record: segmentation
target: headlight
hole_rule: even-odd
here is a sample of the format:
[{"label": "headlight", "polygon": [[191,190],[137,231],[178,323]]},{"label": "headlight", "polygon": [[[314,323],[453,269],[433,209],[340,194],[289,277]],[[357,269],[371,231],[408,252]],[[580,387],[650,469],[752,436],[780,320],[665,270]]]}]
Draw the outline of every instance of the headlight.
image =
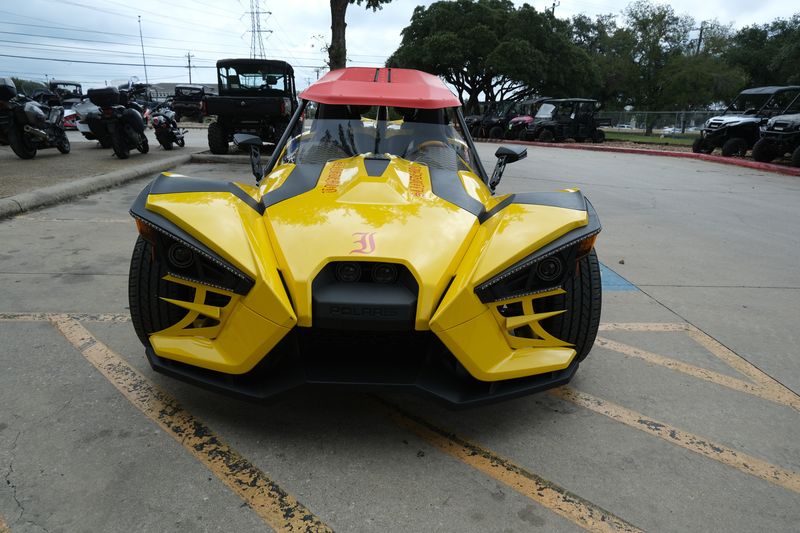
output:
[{"label": "headlight", "polygon": [[587,201],[587,208],[590,222],[585,226],[571,231],[528,256],[475,288],[475,293],[483,303],[495,302],[548,291],[561,287],[570,276],[574,275],[578,260],[589,253],[601,228],[598,217],[591,204]]},{"label": "headlight", "polygon": [[242,295],[248,294],[255,282],[234,266],[218,256],[204,245],[178,228],[170,228],[178,231],[173,232],[134,214],[137,228],[141,236],[153,245],[156,257],[165,264],[168,272],[172,276],[215,288],[229,291]]}]

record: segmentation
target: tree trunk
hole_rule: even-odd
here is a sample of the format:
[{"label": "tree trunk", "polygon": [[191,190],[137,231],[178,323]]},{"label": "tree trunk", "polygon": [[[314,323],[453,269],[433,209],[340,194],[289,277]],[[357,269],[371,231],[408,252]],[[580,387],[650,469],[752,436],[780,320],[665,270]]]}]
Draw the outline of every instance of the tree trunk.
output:
[{"label": "tree trunk", "polygon": [[332,33],[331,38],[331,42],[328,49],[329,57],[329,66],[330,70],[342,69],[346,67],[346,44],[345,37],[346,25],[345,18],[349,0],[330,0],[331,16],[331,27]]}]

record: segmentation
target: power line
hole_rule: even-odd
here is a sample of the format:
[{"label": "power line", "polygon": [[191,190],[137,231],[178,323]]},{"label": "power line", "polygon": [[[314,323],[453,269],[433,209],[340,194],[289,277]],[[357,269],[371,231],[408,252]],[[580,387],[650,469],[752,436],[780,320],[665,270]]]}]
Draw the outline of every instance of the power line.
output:
[{"label": "power line", "polygon": [[[110,62],[96,61],[80,60],[61,58],[49,58],[4,54],[0,54],[0,57],[7,57],[19,59],[24,59],[71,63],[92,64],[123,66],[134,66],[141,67],[145,64],[135,63],[128,63]],[[187,68],[183,65],[177,65],[151,64],[150,67],[157,68]],[[310,69],[321,68],[316,65],[293,65],[294,68],[308,68]],[[216,65],[197,65],[192,68],[202,68],[215,69]]]}]

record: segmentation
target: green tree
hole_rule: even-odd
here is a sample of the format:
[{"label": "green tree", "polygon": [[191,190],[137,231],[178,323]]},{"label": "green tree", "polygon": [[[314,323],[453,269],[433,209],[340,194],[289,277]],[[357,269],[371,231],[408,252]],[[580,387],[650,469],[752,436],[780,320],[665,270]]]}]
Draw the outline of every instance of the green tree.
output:
[{"label": "green tree", "polygon": [[401,44],[387,62],[387,66],[415,68],[439,75],[456,88],[458,94],[468,111],[476,111],[481,94],[487,101],[516,100],[537,94],[566,95],[582,91],[596,77],[586,54],[571,42],[568,23],[561,21],[526,4],[517,9],[509,0],[458,0],[435,2],[429,6],[416,7],[409,24],[402,32]]},{"label": "green tree", "polygon": [[738,31],[731,39],[731,46],[723,55],[729,64],[739,67],[746,73],[748,86],[779,85],[790,83],[800,83],[800,26],[800,12],[789,19],[777,19],[768,24],[747,26]]},{"label": "green tree", "polygon": [[47,88],[45,84],[40,82],[13,77],[12,76],[12,80],[18,92],[28,95],[32,94],[35,90],[43,90]]},{"label": "green tree", "polygon": [[375,11],[382,8],[382,4],[388,3],[392,0],[330,0],[331,20],[331,42],[328,46],[329,62],[329,69],[334,70],[346,67],[346,40],[345,36],[346,30],[346,11],[349,5],[354,3],[360,5],[365,4],[366,8]]}]

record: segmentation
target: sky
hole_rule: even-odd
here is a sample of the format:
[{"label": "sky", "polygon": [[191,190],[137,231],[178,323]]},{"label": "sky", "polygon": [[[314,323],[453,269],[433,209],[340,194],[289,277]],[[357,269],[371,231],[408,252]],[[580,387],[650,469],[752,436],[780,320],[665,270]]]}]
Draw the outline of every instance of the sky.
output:
[{"label": "sky", "polygon": [[[131,3],[120,0],[26,0],[22,2],[3,0],[0,4],[0,76],[12,76],[43,81],[47,78],[76,80],[88,87],[121,83],[134,76],[145,82],[145,70],[142,66],[143,43],[148,82],[186,83],[190,80],[186,54],[192,54],[192,81],[215,84],[214,62],[223,57],[250,57],[251,37],[250,0],[141,0]],[[330,40],[330,13],[328,0],[260,0],[261,35],[268,58],[285,59],[294,66],[298,88],[302,89],[324,72],[323,46]],[[409,23],[414,7],[432,2],[416,0],[394,0],[376,12],[352,4],[347,11],[348,66],[381,66],[401,42],[400,32]],[[716,19],[723,23],[732,23],[735,28],[789,17],[800,9],[793,0],[678,0],[669,2],[677,13],[690,15],[698,21]],[[555,2],[555,16],[565,18],[582,13],[592,16],[606,13],[621,14],[629,0],[560,0]],[[538,11],[551,8],[554,0],[528,0]],[[141,16],[141,42],[138,17]]]}]

